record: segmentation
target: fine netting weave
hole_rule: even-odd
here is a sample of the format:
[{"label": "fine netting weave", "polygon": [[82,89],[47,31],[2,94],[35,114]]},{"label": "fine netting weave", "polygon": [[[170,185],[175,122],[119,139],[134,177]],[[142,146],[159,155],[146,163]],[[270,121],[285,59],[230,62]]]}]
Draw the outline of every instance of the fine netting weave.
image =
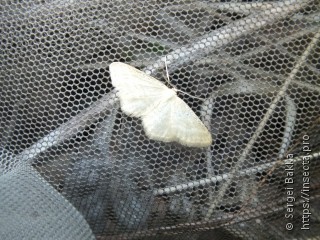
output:
[{"label": "fine netting weave", "polygon": [[[320,0],[220,0],[156,0],[146,1],[140,0],[80,1],[70,0],[7,0],[0,2],[0,239],[142,239],[188,239],[192,240],[233,239],[320,239],[320,11]],[[178,143],[152,140],[146,134],[141,119],[130,116],[122,111],[117,92],[111,82],[109,66],[112,62],[124,62],[143,71],[169,86],[165,70],[165,58],[171,83],[178,91],[178,95],[192,110],[211,133],[213,143],[208,147],[188,147]]]}]

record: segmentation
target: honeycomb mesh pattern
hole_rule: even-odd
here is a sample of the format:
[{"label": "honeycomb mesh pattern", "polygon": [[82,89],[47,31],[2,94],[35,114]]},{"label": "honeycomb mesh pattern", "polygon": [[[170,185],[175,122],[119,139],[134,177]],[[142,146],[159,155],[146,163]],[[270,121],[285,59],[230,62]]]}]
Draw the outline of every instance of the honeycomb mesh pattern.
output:
[{"label": "honeycomb mesh pattern", "polygon": [[[320,2],[316,0],[280,0],[276,1],[208,0],[197,1],[187,0],[134,0],[93,1],[55,0],[14,1],[8,0],[0,4],[0,196],[0,235],[2,239],[20,239],[24,232],[32,239],[188,239],[192,240],[219,239],[320,239],[320,234],[320,54]],[[128,116],[121,111],[116,89],[111,84],[109,65],[113,62],[125,62],[151,75],[166,84],[165,57],[171,84],[180,90],[178,94],[196,114],[211,132],[213,141],[209,148],[186,147],[176,142],[166,143],[149,139],[145,134],[141,119]],[[20,235],[14,233],[14,224],[19,224]],[[43,229],[55,229],[55,237]],[[303,226],[311,229],[302,230]]]}]

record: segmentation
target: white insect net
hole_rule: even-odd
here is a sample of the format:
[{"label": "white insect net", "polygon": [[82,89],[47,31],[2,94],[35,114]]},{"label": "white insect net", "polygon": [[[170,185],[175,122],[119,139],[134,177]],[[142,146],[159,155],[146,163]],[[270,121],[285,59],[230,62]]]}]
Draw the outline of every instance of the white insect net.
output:
[{"label": "white insect net", "polygon": [[[0,2],[0,239],[188,239],[192,240],[221,239],[320,239],[320,137],[320,1],[316,0],[242,1],[134,0],[93,1],[53,0],[8,1]],[[168,87],[164,61],[167,60],[170,83],[178,90],[177,94],[196,115],[212,136],[212,145],[197,147],[197,139],[190,148],[178,140],[168,142],[153,139],[153,132],[147,135],[143,115],[132,116],[119,102],[119,91],[110,78],[109,66],[113,61],[126,63],[150,75]],[[196,128],[185,129],[189,114],[179,118],[179,124],[163,124],[164,136],[176,136],[176,127],[190,138]],[[130,92],[134,85],[129,74],[120,88]],[[160,110],[160,115],[152,115],[151,127],[158,119],[171,119]],[[166,114],[184,113],[186,107]],[[139,85],[139,93],[151,94]]]}]

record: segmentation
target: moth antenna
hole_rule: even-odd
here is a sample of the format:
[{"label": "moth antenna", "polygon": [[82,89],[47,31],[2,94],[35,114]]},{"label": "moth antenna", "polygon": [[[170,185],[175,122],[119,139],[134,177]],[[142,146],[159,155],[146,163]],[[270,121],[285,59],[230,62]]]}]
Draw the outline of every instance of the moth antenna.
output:
[{"label": "moth antenna", "polygon": [[167,64],[167,57],[165,56],[164,62],[165,62],[166,76],[166,80],[169,85],[175,89],[176,89],[174,85],[173,84],[172,85],[170,81],[169,74]]},{"label": "moth antenna", "polygon": [[183,91],[178,89],[172,84],[171,84],[170,80],[169,75],[167,64],[166,55],[164,59],[165,64],[166,72],[167,79],[166,79],[169,85],[175,89],[175,91],[180,92],[189,96],[193,98],[199,99],[200,100],[205,101],[205,99],[194,96],[187,93]]}]

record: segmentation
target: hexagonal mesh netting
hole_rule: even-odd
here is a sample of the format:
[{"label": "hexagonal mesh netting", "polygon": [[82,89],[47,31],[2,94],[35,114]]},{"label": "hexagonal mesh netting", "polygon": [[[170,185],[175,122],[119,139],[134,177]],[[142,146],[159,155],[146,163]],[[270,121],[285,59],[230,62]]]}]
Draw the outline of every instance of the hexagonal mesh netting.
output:
[{"label": "hexagonal mesh netting", "polygon": [[[7,239],[232,239],[320,239],[320,233],[320,110],[320,2],[316,0],[247,1],[243,0],[150,0],[77,1],[71,0],[1,1],[0,110],[0,239]],[[112,84],[108,66],[113,62],[124,62],[153,76],[166,85],[165,57],[171,84],[179,90],[178,95],[195,113],[212,134],[212,144],[208,147],[188,147],[178,143],[152,140],[146,135],[141,119],[127,115],[121,110],[117,91]]]}]

